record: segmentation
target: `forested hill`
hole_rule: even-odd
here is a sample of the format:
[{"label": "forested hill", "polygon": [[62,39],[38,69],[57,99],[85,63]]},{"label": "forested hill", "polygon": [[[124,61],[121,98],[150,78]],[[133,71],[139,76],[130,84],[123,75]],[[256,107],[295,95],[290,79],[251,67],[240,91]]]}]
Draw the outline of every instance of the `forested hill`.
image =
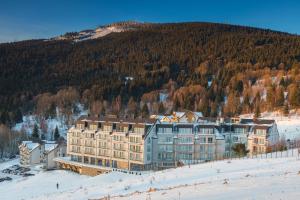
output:
[{"label": "forested hill", "polygon": [[[260,112],[264,110],[280,108],[288,109],[300,106],[299,82],[300,42],[300,36],[268,30],[238,26],[208,23],[177,23],[173,24],[150,24],[136,25],[135,29],[117,33],[112,33],[97,39],[75,42],[71,40],[35,40],[0,44],[0,110],[2,122],[18,120],[14,113],[36,111],[38,98],[48,93],[49,98],[55,96],[58,92],[75,91],[74,101],[79,101],[91,108],[96,102],[108,112],[120,111],[124,112],[133,111],[139,113],[139,109],[152,113],[158,111],[183,108],[202,111],[208,116],[223,115],[233,115],[245,112]],[[168,101],[158,106],[158,91],[163,89],[168,95]],[[58,100],[49,100],[52,106],[46,105],[45,110],[58,104]],[[148,103],[148,111],[140,105]]]}]

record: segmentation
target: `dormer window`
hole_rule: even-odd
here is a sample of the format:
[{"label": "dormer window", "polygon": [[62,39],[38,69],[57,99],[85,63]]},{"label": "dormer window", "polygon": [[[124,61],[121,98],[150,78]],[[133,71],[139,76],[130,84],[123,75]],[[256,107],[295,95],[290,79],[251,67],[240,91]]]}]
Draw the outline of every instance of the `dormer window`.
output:
[{"label": "dormer window", "polygon": [[128,131],[132,131],[133,127],[132,124],[129,124]]},{"label": "dormer window", "polygon": [[114,130],[116,130],[116,123],[113,123],[112,128]]}]

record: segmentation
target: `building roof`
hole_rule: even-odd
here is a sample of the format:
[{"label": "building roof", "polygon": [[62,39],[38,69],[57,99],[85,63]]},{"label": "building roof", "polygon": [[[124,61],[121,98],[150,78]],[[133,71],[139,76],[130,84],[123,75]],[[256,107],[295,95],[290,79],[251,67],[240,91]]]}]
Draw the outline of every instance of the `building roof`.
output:
[{"label": "building roof", "polygon": [[154,124],[156,120],[157,119],[147,118],[148,119],[140,118],[119,118],[108,116],[102,116],[98,117],[94,116],[88,116],[84,115],[86,116],[81,116],[77,121],[76,123],[81,123],[87,121],[87,122],[91,121],[98,122],[103,122],[120,123],[124,123],[133,124],[137,123],[144,124]]},{"label": "building roof", "polygon": [[52,151],[53,150],[58,147],[58,144],[54,143],[45,143],[45,151],[48,152]]},{"label": "building roof", "polygon": [[30,152],[39,147],[40,145],[41,144],[30,141],[22,141],[22,144],[21,145],[25,146]]},{"label": "building roof", "polygon": [[242,124],[271,124],[275,123],[275,120],[271,119],[254,119],[246,118],[242,118],[240,122]]}]

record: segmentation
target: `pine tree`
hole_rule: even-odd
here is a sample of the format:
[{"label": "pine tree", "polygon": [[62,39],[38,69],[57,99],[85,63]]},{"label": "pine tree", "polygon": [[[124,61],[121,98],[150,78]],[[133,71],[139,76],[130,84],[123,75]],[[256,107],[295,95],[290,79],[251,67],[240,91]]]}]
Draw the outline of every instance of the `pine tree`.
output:
[{"label": "pine tree", "polygon": [[286,117],[289,113],[289,107],[287,103],[284,105],[283,112],[283,113]]},{"label": "pine tree", "polygon": [[137,113],[138,113],[138,109],[137,104],[134,100],[133,97],[130,97],[129,102],[128,100],[128,104],[127,106],[129,115],[134,116],[132,117],[136,117]]},{"label": "pine tree", "polygon": [[276,106],[280,107],[284,105],[285,98],[284,95],[284,91],[282,87],[281,87],[277,89],[276,92],[276,97],[275,95],[276,101]]},{"label": "pine tree", "polygon": [[270,111],[274,108],[275,102],[274,93],[274,89],[275,88],[271,87],[267,90],[267,95],[266,99],[267,99],[268,110]]},{"label": "pine tree", "polygon": [[248,155],[246,154],[250,151],[248,149],[247,151],[246,145],[242,143],[237,143],[239,144],[235,144],[232,148],[233,151],[239,156],[243,156]]},{"label": "pine tree", "polygon": [[161,102],[160,101],[158,109],[158,113],[162,115],[163,114],[165,113],[165,109],[163,103]]},{"label": "pine tree", "polygon": [[57,141],[60,137],[59,131],[57,125],[54,131],[54,140]]},{"label": "pine tree", "polygon": [[50,107],[47,112],[47,117],[51,119],[55,118],[56,116],[56,107],[54,103],[51,103]]},{"label": "pine tree", "polygon": [[145,103],[142,108],[142,113],[141,113],[143,118],[147,118],[149,115],[149,110],[147,104]]},{"label": "pine tree", "polygon": [[180,103],[177,97],[176,96],[173,102],[173,111],[178,111],[178,110],[180,107]]},{"label": "pine tree", "polygon": [[23,121],[23,116],[21,110],[18,108],[14,114],[13,119],[13,120],[15,123],[19,123]]},{"label": "pine tree", "polygon": [[37,124],[35,124],[32,132],[32,138],[35,139],[39,139],[39,129]]},{"label": "pine tree", "polygon": [[260,109],[259,105],[256,105],[255,110],[254,116],[255,118],[259,118],[261,116]]}]

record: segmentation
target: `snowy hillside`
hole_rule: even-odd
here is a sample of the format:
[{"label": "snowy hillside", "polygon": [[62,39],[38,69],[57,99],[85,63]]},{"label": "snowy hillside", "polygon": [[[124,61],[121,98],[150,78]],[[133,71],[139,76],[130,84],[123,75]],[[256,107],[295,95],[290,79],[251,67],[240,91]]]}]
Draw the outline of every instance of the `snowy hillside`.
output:
[{"label": "snowy hillside", "polygon": [[[46,135],[46,139],[51,139],[51,135],[55,128],[57,127],[61,136],[65,137],[67,132],[69,128],[66,123],[65,118],[57,109],[57,117],[56,117],[52,119],[47,119],[44,121],[45,127],[47,133]],[[41,129],[41,122],[36,115],[25,115],[27,116],[23,116],[23,122],[19,123],[18,123],[12,128],[15,130],[19,131],[23,130],[29,135],[31,135],[34,125],[37,124]],[[81,104],[78,104],[77,107],[79,111],[79,113],[73,116],[72,117],[73,121],[77,120],[81,115],[87,115],[88,111],[83,108],[85,107]]]},{"label": "snowy hillside", "polygon": [[[0,192],[1,200],[18,199],[76,199],[80,200],[85,199],[99,199],[108,195],[113,199],[134,199],[138,200],[143,199],[179,199],[183,200],[198,199],[298,199],[300,192],[300,160],[295,150],[293,156],[289,151],[289,157],[261,159],[246,159],[227,161],[221,161],[196,165],[156,172],[150,172],[140,175],[135,175],[118,172],[114,172],[107,174],[94,177],[89,177],[81,175],[68,171],[57,170],[44,172],[44,171],[37,172],[35,176],[23,178],[24,177],[14,178],[12,181],[0,182]],[[18,160],[14,160],[9,163],[0,164],[0,171],[9,165],[15,164]],[[59,189],[55,189],[57,181],[59,184]]]},{"label": "snowy hillside", "polygon": [[54,40],[72,40],[76,42],[78,42],[86,40],[95,39],[106,36],[107,35],[111,33],[117,32],[122,32],[131,30],[135,30],[140,23],[134,22],[126,22],[122,23],[116,23],[105,26],[101,26],[95,29],[91,30],[86,30],[78,32],[67,33],[61,36],[59,36],[51,39]]}]

